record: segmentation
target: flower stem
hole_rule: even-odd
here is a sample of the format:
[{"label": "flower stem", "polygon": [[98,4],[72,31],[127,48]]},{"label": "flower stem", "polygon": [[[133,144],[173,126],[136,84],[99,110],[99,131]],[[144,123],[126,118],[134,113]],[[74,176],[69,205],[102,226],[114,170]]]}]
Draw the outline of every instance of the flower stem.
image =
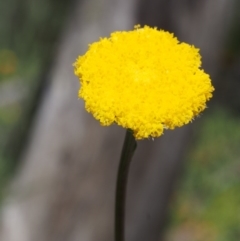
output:
[{"label": "flower stem", "polygon": [[124,241],[124,228],[125,208],[125,201],[126,191],[128,172],[131,160],[137,145],[136,141],[131,130],[127,129],[125,138],[121,155],[117,179],[116,195],[115,206],[115,241]]}]

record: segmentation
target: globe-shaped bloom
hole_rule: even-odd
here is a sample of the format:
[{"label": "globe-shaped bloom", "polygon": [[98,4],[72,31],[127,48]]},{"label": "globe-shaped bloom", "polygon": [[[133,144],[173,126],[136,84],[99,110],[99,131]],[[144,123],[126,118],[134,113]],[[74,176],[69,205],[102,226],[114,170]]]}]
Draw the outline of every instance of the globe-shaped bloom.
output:
[{"label": "globe-shaped bloom", "polygon": [[141,29],[138,25],[133,31],[113,32],[109,38],[102,38],[97,42],[90,45],[88,51],[82,56],[78,57],[74,65],[75,69],[75,74],[79,77],[81,86],[79,92],[79,97],[84,98],[86,110],[92,114],[102,125],[107,126],[113,123],[132,130],[136,139],[141,139],[151,137],[157,137],[161,135],[164,129],[173,129],[188,123],[202,111],[206,108],[206,102],[212,97],[213,87],[209,75],[204,72],[201,68],[201,57],[198,49],[185,43],[180,43],[171,33],[146,26]]}]

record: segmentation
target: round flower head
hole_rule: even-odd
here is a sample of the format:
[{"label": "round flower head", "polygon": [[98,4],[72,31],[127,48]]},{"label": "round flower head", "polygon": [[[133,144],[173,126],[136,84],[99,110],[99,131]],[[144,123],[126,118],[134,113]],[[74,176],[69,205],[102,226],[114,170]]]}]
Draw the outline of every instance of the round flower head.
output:
[{"label": "round flower head", "polygon": [[107,126],[113,123],[120,125],[133,131],[136,139],[141,139],[151,137],[158,137],[163,133],[163,129],[173,129],[188,123],[197,115],[206,108],[206,101],[212,97],[213,88],[209,75],[200,69],[201,65],[199,50],[192,46],[185,43],[180,43],[171,33],[146,26],[142,28],[136,27],[131,31],[113,32],[109,38],[102,38],[97,42],[90,45],[88,51],[82,56],[78,57],[74,65],[75,69],[75,74],[79,77],[81,85],[79,92],[79,97],[83,98],[85,102],[85,108],[89,112],[103,125]]}]

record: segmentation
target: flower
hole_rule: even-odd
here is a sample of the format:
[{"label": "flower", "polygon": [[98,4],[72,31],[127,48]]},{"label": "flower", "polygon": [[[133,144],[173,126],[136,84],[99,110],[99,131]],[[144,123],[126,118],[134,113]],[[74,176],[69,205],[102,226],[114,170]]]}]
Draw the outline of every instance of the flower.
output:
[{"label": "flower", "polygon": [[92,114],[102,125],[106,126],[116,123],[121,126],[132,130],[136,139],[141,139],[151,137],[157,137],[162,135],[164,129],[173,129],[188,123],[202,111],[206,108],[206,102],[212,97],[213,87],[209,75],[204,72],[201,68],[201,57],[199,53],[199,49],[185,43],[181,43],[171,33],[146,26],[142,27],[136,25],[133,31],[125,31],[113,32],[109,38],[102,38],[97,42],[90,44],[87,52],[82,56],[78,57],[74,64],[75,70],[75,74],[79,77],[81,86],[79,92],[79,97],[84,98],[86,110]]}]

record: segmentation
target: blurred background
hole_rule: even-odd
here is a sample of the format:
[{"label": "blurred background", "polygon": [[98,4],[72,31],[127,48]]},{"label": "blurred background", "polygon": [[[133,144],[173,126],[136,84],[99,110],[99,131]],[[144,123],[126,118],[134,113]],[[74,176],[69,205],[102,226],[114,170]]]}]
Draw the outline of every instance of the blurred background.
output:
[{"label": "blurred background", "polygon": [[88,44],[117,30],[130,30],[136,24],[155,26],[173,32],[180,40],[194,45],[200,49],[204,70],[211,75],[215,88],[214,97],[203,114],[188,126],[172,131],[166,131],[163,136],[153,141],[149,140],[140,141],[130,171],[127,201],[126,240],[137,241],[155,240],[162,241],[240,241],[240,235],[240,78],[240,4],[238,0],[207,1],[187,0],[178,1],[170,0],[42,0],[0,1],[0,211],[0,241],[74,241],[113,240],[113,217],[115,184],[118,162],[125,131],[118,126],[102,127],[84,110],[84,104],[77,96],[79,84],[73,73],[72,62],[87,50]]}]

